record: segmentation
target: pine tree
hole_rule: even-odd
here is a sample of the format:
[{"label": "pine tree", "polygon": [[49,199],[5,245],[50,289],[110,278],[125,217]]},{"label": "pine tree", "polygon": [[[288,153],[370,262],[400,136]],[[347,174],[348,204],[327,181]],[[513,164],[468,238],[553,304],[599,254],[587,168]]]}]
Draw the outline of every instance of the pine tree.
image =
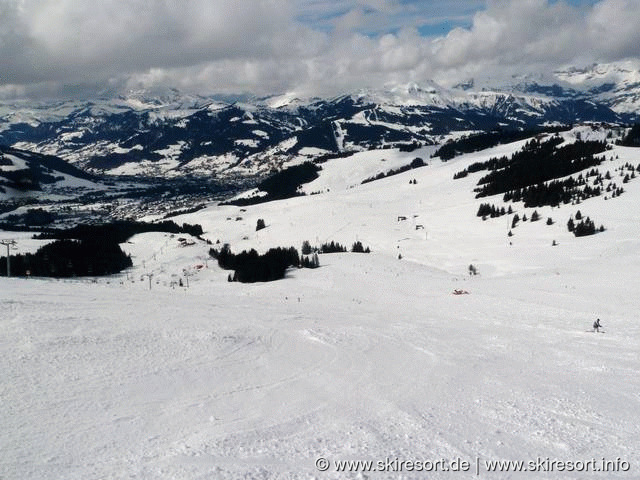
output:
[{"label": "pine tree", "polygon": [[356,253],[370,253],[370,251],[369,247],[364,248],[363,243],[362,245],[361,241],[356,241],[352,246],[351,252]]},{"label": "pine tree", "polygon": [[576,225],[573,232],[576,237],[591,235],[595,234],[596,230],[594,222],[588,217],[587,217]]}]

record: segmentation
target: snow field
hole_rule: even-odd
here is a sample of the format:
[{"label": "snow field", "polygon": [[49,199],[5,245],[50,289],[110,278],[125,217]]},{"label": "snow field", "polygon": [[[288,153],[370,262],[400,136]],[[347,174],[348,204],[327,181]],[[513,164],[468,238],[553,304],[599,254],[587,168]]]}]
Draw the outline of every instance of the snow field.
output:
[{"label": "snow field", "polygon": [[[337,241],[349,246],[358,239],[374,253],[321,255],[319,270],[292,270],[282,282],[247,285],[226,282],[228,273],[206,258],[209,246],[202,242],[181,246],[177,236],[152,233],[135,236],[122,247],[133,256],[134,268],[116,278],[70,281],[2,279],[0,291],[0,371],[4,372],[0,386],[0,477],[28,479],[146,478],[201,479],[477,478],[486,479],[543,478],[555,479],[637,478],[640,467],[640,371],[637,278],[640,237],[635,214],[640,184],[631,181],[617,200],[590,199],[577,206],[538,210],[542,221],[520,223],[508,245],[506,217],[484,221],[475,216],[480,203],[497,199],[475,199],[472,190],[480,173],[453,182],[453,174],[473,162],[519,148],[514,144],[440,163],[412,151],[406,159],[422,156],[431,166],[349,189],[355,168],[342,160],[328,162],[317,184],[330,187],[327,193],[248,207],[213,206],[175,220],[203,225],[207,239],[230,243],[234,251]],[[359,473],[319,472],[314,463],[320,457],[331,460],[401,460],[480,459],[583,461],[620,458],[631,464],[628,473],[558,472],[544,474],[503,472]],[[566,220],[578,210],[608,227],[606,232],[579,240],[566,231]],[[634,149],[615,148],[613,165],[640,161]],[[186,269],[190,269],[189,288],[170,288]],[[591,333],[591,323],[600,317],[606,334]],[[264,218],[268,228],[255,232],[257,218]],[[402,165],[401,153],[381,153]],[[478,268],[478,276],[469,276],[467,266],[472,263]],[[454,288],[469,291],[469,295],[452,295]],[[543,223],[548,215],[557,221],[552,227]],[[372,156],[371,171],[381,166]],[[145,273],[153,273],[151,291]],[[367,166],[358,174],[371,176]]]},{"label": "snow field", "polygon": [[[607,261],[566,273],[462,279],[410,262],[374,255],[322,255],[322,269],[294,271],[285,281],[258,285],[229,284],[214,265],[193,277],[189,290],[138,285],[6,279],[1,294],[5,312],[1,325],[3,393],[0,473],[11,478],[345,478],[335,472],[317,473],[312,462],[320,456],[334,460],[401,458],[405,459],[476,458],[526,460],[544,455],[569,460],[604,456],[627,459],[637,473],[639,374],[634,272],[606,272]],[[595,314],[602,318],[607,334],[587,333]],[[471,295],[451,296],[453,288],[466,288]],[[455,478],[456,474],[442,473],[432,478]],[[519,478],[493,473],[490,478]],[[559,475],[552,478],[598,478]]]}]

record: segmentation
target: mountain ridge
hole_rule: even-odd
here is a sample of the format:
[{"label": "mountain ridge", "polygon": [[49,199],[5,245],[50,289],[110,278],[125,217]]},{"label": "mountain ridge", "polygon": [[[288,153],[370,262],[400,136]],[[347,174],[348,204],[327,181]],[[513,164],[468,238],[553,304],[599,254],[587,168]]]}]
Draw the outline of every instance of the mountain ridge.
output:
[{"label": "mountain ridge", "polygon": [[81,169],[99,174],[174,177],[194,175],[229,179],[266,174],[287,164],[313,159],[320,155],[402,146],[441,144],[459,131],[515,130],[589,122],[626,124],[637,121],[640,106],[640,69],[630,64],[603,65],[554,73],[557,83],[543,84],[532,78],[515,78],[512,85],[492,89],[474,80],[458,88],[445,88],[432,81],[391,85],[383,89],[364,89],[330,98],[306,97],[292,93],[256,98],[221,99],[215,96],[188,95],[174,89],[163,91],[134,91],[112,98],[107,97],[86,101],[62,101],[29,104],[22,102],[0,106],[0,143],[40,153],[59,156]]}]

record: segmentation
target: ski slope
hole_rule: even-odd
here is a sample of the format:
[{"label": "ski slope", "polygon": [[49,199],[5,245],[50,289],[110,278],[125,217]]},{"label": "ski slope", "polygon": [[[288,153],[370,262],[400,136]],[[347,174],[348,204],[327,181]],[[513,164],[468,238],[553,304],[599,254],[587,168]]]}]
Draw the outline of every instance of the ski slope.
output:
[{"label": "ski slope", "polygon": [[[2,279],[0,291],[3,313],[0,317],[0,419],[0,478],[42,479],[155,478],[167,479],[518,478],[638,478],[640,470],[640,366],[637,311],[640,181],[625,184],[625,194],[615,199],[592,198],[577,206],[538,210],[542,219],[552,215],[556,224],[522,222],[508,244],[506,217],[484,221],[475,216],[479,203],[471,191],[481,172],[453,182],[453,174],[473,162],[519,149],[521,142],[459,157],[447,163],[429,159],[429,166],[363,185],[357,182],[382,168],[372,152],[369,168],[362,153],[357,166],[342,159],[326,163],[317,184],[304,187],[325,193],[242,208],[215,205],[175,220],[202,224],[210,241],[229,242],[234,250],[337,241],[350,245],[357,238],[374,253],[320,255],[321,269],[291,271],[283,281],[249,285],[226,282],[227,273],[206,257],[210,245],[154,232],[134,237],[122,247],[132,255],[134,268],[118,277],[80,280]],[[538,457],[570,462],[628,461],[628,472],[487,472],[484,460],[535,461]],[[395,460],[434,461],[459,458],[472,464],[470,472],[337,472],[334,462],[346,460]],[[566,229],[566,221],[578,208],[608,229],[593,237],[575,238]],[[638,150],[616,147],[611,165],[640,160]],[[420,155],[382,152],[396,167]],[[593,334],[590,324],[599,316],[606,334]],[[327,472],[316,468],[320,457],[331,462]],[[186,272],[190,288],[174,285]],[[256,219],[263,218],[268,228],[255,232]],[[468,276],[468,264],[476,266],[480,275]],[[469,295],[452,295],[454,289],[469,291]]]}]

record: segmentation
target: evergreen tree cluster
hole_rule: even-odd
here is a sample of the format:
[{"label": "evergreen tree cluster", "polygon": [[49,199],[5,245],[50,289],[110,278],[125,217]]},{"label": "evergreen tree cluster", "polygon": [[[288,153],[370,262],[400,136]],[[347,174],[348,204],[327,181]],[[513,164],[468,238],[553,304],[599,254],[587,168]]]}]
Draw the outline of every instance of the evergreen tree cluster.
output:
[{"label": "evergreen tree cluster", "polygon": [[309,255],[311,254],[313,250],[309,241],[308,240],[304,240],[302,245],[301,252],[304,255]]},{"label": "evergreen tree cluster", "polygon": [[[33,254],[11,255],[11,275],[26,276],[28,271],[31,276],[57,277],[88,276],[97,276],[114,274],[132,266],[131,258],[125,254],[117,243],[102,241],[98,239],[71,240],[67,239],[56,241],[43,246]],[[7,258],[3,256],[0,260],[0,275],[6,275],[7,267]]]},{"label": "evergreen tree cluster", "polygon": [[200,225],[184,223],[181,226],[172,221],[164,221],[156,223],[151,223],[125,220],[104,224],[97,224],[93,225],[85,224],[66,229],[48,229],[39,235],[35,235],[34,238],[39,239],[75,239],[93,241],[100,241],[117,244],[125,242],[134,235],[149,232],[183,233],[198,237],[204,232]]},{"label": "evergreen tree cluster", "polygon": [[319,266],[319,258],[317,253],[313,253],[312,255],[308,255],[308,256],[303,255],[301,256],[300,267],[303,268],[308,268],[312,269],[320,267]]},{"label": "evergreen tree cluster", "polygon": [[321,167],[315,163],[307,161],[301,164],[292,166],[273,174],[259,183],[257,186],[258,190],[266,193],[266,195],[238,199],[222,203],[222,205],[233,205],[242,206],[258,204],[275,200],[279,200],[304,195],[299,191],[299,187],[303,184],[308,183],[318,178]]},{"label": "evergreen tree cluster", "polygon": [[318,250],[318,252],[322,254],[335,253],[340,253],[347,252],[347,248],[339,243],[334,241],[326,242],[326,243],[322,244]]},{"label": "evergreen tree cluster", "polygon": [[623,182],[626,183],[631,179],[636,178],[636,171],[640,173],[640,163],[634,167],[631,163],[627,162],[618,169],[614,170],[619,172],[619,176],[624,178]]},{"label": "evergreen tree cluster", "polygon": [[498,158],[494,157],[486,161],[482,162],[475,162],[471,164],[466,168],[461,171],[456,173],[453,178],[457,179],[466,177],[469,173],[473,173],[485,170],[493,171],[498,169],[505,168],[509,163],[509,159],[505,156],[503,156]]},{"label": "evergreen tree cluster", "polygon": [[506,167],[492,171],[479,180],[476,197],[489,196],[527,187],[575,173],[600,164],[603,160],[594,156],[605,151],[607,147],[606,142],[585,141],[578,141],[560,148],[556,148],[563,140],[559,137],[554,137],[542,143],[535,139],[528,142],[522,150],[513,154]]},{"label": "evergreen tree cluster", "polygon": [[509,143],[521,140],[544,133],[556,133],[562,131],[566,131],[568,127],[550,127],[550,128],[530,130],[507,130],[509,131],[497,130],[463,137],[459,139],[449,141],[436,150],[432,157],[439,157],[444,161],[450,160],[458,155],[479,151],[501,144]]},{"label": "evergreen tree cluster", "polygon": [[39,173],[35,170],[27,168],[28,169],[10,170],[4,170],[0,171],[0,185],[7,186],[20,191],[38,191],[42,190],[41,182],[46,183],[54,183],[56,178],[45,173]]},{"label": "evergreen tree cluster", "polygon": [[176,210],[170,212],[166,214],[165,214],[163,218],[166,219],[177,216],[194,213],[205,208],[207,204],[199,204],[192,207]]},{"label": "evergreen tree cluster", "polygon": [[496,218],[502,216],[506,214],[512,214],[511,206],[508,211],[503,207],[496,207],[494,204],[484,203],[480,205],[476,216],[486,219],[488,217],[492,218]]},{"label": "evergreen tree cluster", "polygon": [[[324,243],[319,247],[312,247],[309,241],[305,240],[302,244],[302,248],[301,251],[303,255],[309,255],[313,253],[327,254],[332,253],[343,253],[347,252],[347,247],[337,242],[333,241]],[[353,253],[369,253],[371,252],[370,248],[363,245],[361,241],[357,241],[353,243],[350,251]]]},{"label": "evergreen tree cluster", "polygon": [[422,158],[417,157],[412,160],[410,164],[394,169],[384,172],[379,173],[362,181],[361,184],[366,184],[378,180],[396,175],[413,169],[422,167],[427,165]]},{"label": "evergreen tree cluster", "polygon": [[258,189],[267,193],[272,199],[283,198],[288,198],[297,195],[297,190],[300,185],[310,182],[318,178],[318,172],[322,168],[311,162],[304,162],[303,164],[292,166],[274,174],[258,184]]},{"label": "evergreen tree cluster", "polygon": [[592,235],[596,233],[596,228],[594,222],[587,217],[576,225],[573,231],[574,235],[577,237]]},{"label": "evergreen tree cluster", "polygon": [[267,282],[284,278],[288,268],[292,267],[301,268],[316,268],[320,265],[317,256],[301,258],[298,252],[294,247],[284,248],[279,247],[268,250],[265,254],[261,255],[254,249],[237,254],[232,253],[229,245],[224,245],[220,250],[210,249],[210,255],[215,258],[222,269],[234,271],[233,275],[229,274],[229,280],[244,283]]},{"label": "evergreen tree cluster", "polygon": [[[600,196],[604,193],[609,194],[611,198],[615,198],[624,193],[624,188],[617,185],[612,179],[612,174],[608,170],[604,175],[597,169],[593,168],[584,174],[579,174],[576,179],[572,176],[562,180],[553,180],[547,183],[541,183],[527,187],[506,192],[503,197],[503,201],[523,201],[525,207],[558,206],[559,204],[578,203],[592,197]],[[636,172],[640,167],[634,167],[628,163],[615,170],[622,179],[622,183],[627,183],[636,177]]]},{"label": "evergreen tree cluster", "polygon": [[423,146],[421,143],[415,140],[410,143],[403,143],[397,144],[397,147],[400,152],[412,152]]},{"label": "evergreen tree cluster", "polygon": [[621,145],[631,147],[640,147],[640,124],[635,124],[630,130],[626,136],[624,137],[620,143]]},{"label": "evergreen tree cluster", "polygon": [[364,247],[361,241],[357,241],[352,245],[351,252],[356,253],[370,253],[370,248],[368,247]]},{"label": "evergreen tree cluster", "polygon": [[588,216],[583,218],[583,217],[579,210],[576,214],[575,219],[579,221],[578,223],[575,223],[573,218],[570,218],[567,224],[568,231],[573,233],[577,237],[587,236],[592,235],[599,232],[603,232],[605,229],[603,225],[598,228],[596,228],[595,224]]},{"label": "evergreen tree cluster", "polygon": [[34,226],[41,226],[48,225],[55,221],[57,217],[56,214],[41,208],[33,208],[27,210],[27,212],[21,215],[13,214],[5,217],[5,221],[12,226],[17,225],[22,225],[27,227]]},{"label": "evergreen tree cluster", "polygon": [[[11,273],[20,276],[26,275],[28,270],[32,276],[67,277],[74,276],[100,276],[118,273],[132,265],[132,261],[122,250],[118,244],[126,242],[131,236],[140,233],[158,231],[170,233],[184,233],[198,236],[203,233],[202,226],[183,223],[182,227],[172,221],[165,221],[158,223],[150,223],[131,221],[120,221],[107,224],[80,225],[67,229],[49,229],[33,237],[37,239],[57,240],[42,247],[33,254],[11,255]],[[0,260],[0,267],[6,273],[6,257]]]},{"label": "evergreen tree cluster", "polygon": [[581,201],[585,199],[600,195],[602,190],[598,187],[592,187],[582,179],[576,180],[572,177],[562,180],[556,180],[546,183],[541,183],[527,187],[511,191],[504,194],[503,200],[516,202],[523,201],[525,207],[529,208],[540,207],[547,205],[552,206],[558,206],[560,203],[567,204],[573,201]]}]

